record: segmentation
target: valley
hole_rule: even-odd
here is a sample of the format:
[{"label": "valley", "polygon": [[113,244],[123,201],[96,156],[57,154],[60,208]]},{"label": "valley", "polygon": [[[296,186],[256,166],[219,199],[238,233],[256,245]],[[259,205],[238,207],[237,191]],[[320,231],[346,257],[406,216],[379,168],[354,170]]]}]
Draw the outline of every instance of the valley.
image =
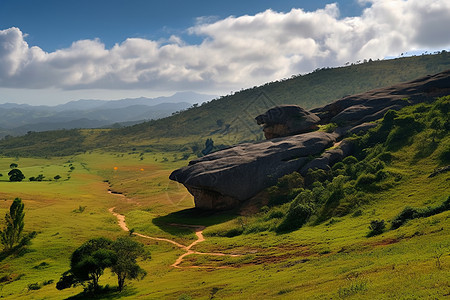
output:
[{"label": "valley", "polygon": [[[369,127],[359,133],[335,132],[348,124],[336,117],[342,110],[353,114],[352,106],[335,109],[339,103],[363,100],[382,93],[374,92],[341,98],[329,106],[313,109],[323,122],[312,129],[317,131],[262,141],[262,129],[255,125],[259,132],[257,137],[251,136],[252,129],[247,127],[230,138],[224,131],[216,132],[214,127],[226,127],[221,122],[197,121],[211,114],[211,107],[222,106],[224,110],[231,98],[215,101],[162,120],[116,129],[65,130],[36,133],[0,141],[0,215],[6,214],[14,198],[20,197],[25,205],[24,233],[37,232],[30,244],[15,252],[2,252],[0,256],[0,297],[7,299],[316,299],[443,299],[450,296],[450,209],[450,172],[441,171],[450,164],[449,105],[448,84],[440,88],[418,88],[411,98],[403,97],[397,88],[385,87],[393,95],[397,95],[395,110],[382,111]],[[168,179],[173,170],[187,167],[190,161],[207,161],[228,152],[244,153],[246,145],[219,151],[235,142],[253,142],[252,148],[273,143],[266,149],[281,152],[291,138],[300,140],[299,135],[333,137],[316,152],[281,158],[280,163],[302,159],[309,163],[350,142],[354,147],[353,152],[327,168],[298,173],[282,174],[256,195],[252,194],[239,205],[227,210],[202,210],[195,207],[194,198],[182,183]],[[117,278],[107,268],[98,283],[105,288],[95,295],[83,293],[83,286],[59,290],[55,287],[62,274],[69,269],[71,253],[90,238],[105,237],[114,240],[126,236],[143,244],[151,259],[139,259],[139,264],[148,274],[140,280],[129,280],[121,293],[117,289]],[[8,174],[12,168],[20,169],[26,179],[20,182],[10,182]],[[214,149],[208,157],[200,153],[209,146]],[[215,184],[221,180],[224,172],[221,168]],[[234,98],[237,110],[242,99]],[[242,164],[242,155],[232,159]],[[326,75],[330,70],[318,71]],[[248,176],[260,174],[256,170]],[[228,167],[216,162],[217,167]],[[43,179],[30,181],[31,177]]]}]

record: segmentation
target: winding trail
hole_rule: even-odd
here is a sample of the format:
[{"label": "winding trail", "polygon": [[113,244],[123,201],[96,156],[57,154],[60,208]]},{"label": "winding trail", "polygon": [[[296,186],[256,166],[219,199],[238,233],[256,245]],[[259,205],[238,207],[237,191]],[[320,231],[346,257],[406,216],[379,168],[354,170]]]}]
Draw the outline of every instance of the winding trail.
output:
[{"label": "winding trail", "polygon": [[[190,249],[205,240],[203,233],[205,226],[180,224],[172,223],[171,226],[183,227],[188,228],[194,231],[198,239],[187,246],[183,245],[173,240],[168,239],[164,238],[152,237],[135,232],[131,233],[142,238],[143,238],[171,243],[181,249],[185,250],[186,252],[178,257],[171,267],[178,268],[203,268],[212,269],[227,268],[226,266],[214,267],[191,266],[187,267],[181,267],[180,265],[186,256],[194,254],[201,255],[221,256],[238,257],[242,255],[236,254],[214,253],[209,253],[194,251]],[[114,212],[115,207],[109,208],[109,212],[113,214],[117,218],[119,227],[124,231],[129,232],[129,229],[125,221],[125,216],[118,213]]]}]

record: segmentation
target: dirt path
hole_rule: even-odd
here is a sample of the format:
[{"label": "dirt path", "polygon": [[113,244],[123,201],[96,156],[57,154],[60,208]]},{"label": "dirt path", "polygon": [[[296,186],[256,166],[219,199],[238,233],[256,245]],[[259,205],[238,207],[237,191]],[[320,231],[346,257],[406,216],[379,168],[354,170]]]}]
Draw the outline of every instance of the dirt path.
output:
[{"label": "dirt path", "polygon": [[[164,238],[153,237],[134,232],[132,233],[135,235],[143,238],[171,243],[181,249],[185,250],[186,252],[178,257],[171,267],[178,268],[228,268],[224,266],[222,267],[203,267],[199,266],[181,267],[180,265],[185,257],[189,255],[195,254],[200,255],[223,256],[237,257],[242,255],[235,254],[215,253],[211,253],[197,252],[190,249],[201,242],[205,241],[203,234],[204,226],[194,225],[178,224],[172,223],[171,226],[183,227],[188,228],[194,231],[198,239],[187,246],[183,245],[173,240],[168,239]],[[125,216],[118,213],[114,212],[115,207],[113,207],[108,210],[117,218],[119,227],[124,231],[129,232],[129,229],[125,221]]]}]

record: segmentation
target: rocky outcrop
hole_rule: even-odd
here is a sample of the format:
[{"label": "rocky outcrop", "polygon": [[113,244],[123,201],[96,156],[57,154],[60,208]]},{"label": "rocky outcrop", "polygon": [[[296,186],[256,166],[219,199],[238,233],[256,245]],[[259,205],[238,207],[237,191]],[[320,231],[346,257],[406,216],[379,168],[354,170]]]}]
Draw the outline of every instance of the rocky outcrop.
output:
[{"label": "rocky outcrop", "polygon": [[304,176],[306,175],[309,169],[320,169],[328,171],[333,165],[352,153],[354,147],[353,143],[349,140],[344,140],[336,144],[334,148],[326,151],[318,158],[313,159],[300,169],[300,174]]},{"label": "rocky outcrop", "polygon": [[188,166],[176,170],[170,175],[170,179],[183,183],[193,196],[197,208],[221,210],[233,208],[243,201],[252,197],[262,190],[276,183],[277,179],[300,169],[309,161],[309,157],[321,153],[335,142],[336,135],[323,132],[312,132],[304,134],[281,138],[277,138],[253,144],[243,144],[211,154],[190,162]]},{"label": "rocky outcrop", "polygon": [[[360,134],[375,126],[372,122],[382,117],[390,109],[397,110],[405,106],[415,104],[439,96],[450,94],[450,70],[432,76],[428,76],[414,81],[343,98],[332,103],[308,112],[297,106],[281,106],[270,109],[265,113],[256,117],[257,124],[263,124],[267,141],[251,144],[243,144],[213,153],[192,161],[185,167],[175,170],[169,178],[185,185],[194,198],[196,207],[204,209],[221,210],[234,208],[273,184],[282,176],[297,171],[304,175],[311,169],[322,169],[327,170],[334,164],[350,154],[353,146],[349,140],[337,141],[349,133]],[[340,126],[332,133],[318,132],[308,132],[317,128],[317,124],[327,124],[332,122]]]},{"label": "rocky outcrop", "polygon": [[309,112],[298,106],[294,105],[284,105],[282,106],[277,106],[270,109],[266,112],[256,117],[255,119],[258,125],[264,125],[263,129],[266,139],[270,139],[274,138],[287,136],[314,131],[319,127],[317,125],[320,120],[314,113]]},{"label": "rocky outcrop", "polygon": [[342,126],[355,126],[364,123],[374,121],[381,118],[389,109],[398,110],[406,106],[415,104],[429,100],[439,96],[444,96],[450,94],[450,70],[430,76],[427,76],[413,81],[395,85],[390,87],[377,89],[360,94],[345,97],[325,106],[310,110],[321,118],[320,124],[326,124],[332,122]]}]

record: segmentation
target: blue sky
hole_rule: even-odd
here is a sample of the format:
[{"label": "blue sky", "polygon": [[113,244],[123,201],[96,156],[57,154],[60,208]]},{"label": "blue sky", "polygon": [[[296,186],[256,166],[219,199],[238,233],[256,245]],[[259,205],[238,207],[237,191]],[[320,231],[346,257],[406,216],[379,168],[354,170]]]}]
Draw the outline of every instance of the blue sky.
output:
[{"label": "blue sky", "polygon": [[[288,12],[293,8],[302,8],[307,11],[312,11],[325,7],[326,4],[335,2],[330,0],[288,1],[247,0],[243,1],[203,1],[170,0],[160,1],[138,0],[79,0],[75,1],[65,0],[0,0],[0,30],[16,26],[28,34],[26,39],[30,46],[38,46],[47,51],[52,51],[70,46],[76,40],[99,38],[108,48],[129,38],[134,37],[156,40],[169,37],[174,34],[185,37],[189,42],[196,43],[201,42],[201,38],[193,37],[186,33],[186,29],[195,25],[198,18],[208,17],[214,20],[226,18],[231,15],[238,16],[249,14],[253,15],[270,8],[280,12]],[[352,16],[360,14],[364,6],[352,0],[338,2],[342,16]]]},{"label": "blue sky", "polygon": [[0,0],[0,103],[9,102],[52,105],[78,99],[116,99],[130,97],[167,95],[186,90],[219,95],[297,74],[310,72],[316,68],[338,66],[364,59],[381,59],[410,51],[450,49],[450,0],[392,0],[302,1],[206,1],[80,0],[76,1],[58,0]]}]

